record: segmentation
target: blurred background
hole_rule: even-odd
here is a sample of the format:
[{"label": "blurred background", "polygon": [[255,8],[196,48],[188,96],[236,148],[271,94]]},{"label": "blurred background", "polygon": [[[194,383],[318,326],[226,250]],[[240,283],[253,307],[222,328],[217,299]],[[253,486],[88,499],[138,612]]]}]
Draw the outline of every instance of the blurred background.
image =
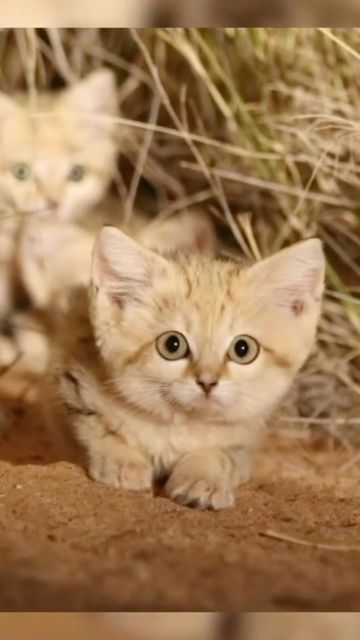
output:
[{"label": "blurred background", "polygon": [[49,27],[66,27],[71,26],[96,27],[114,25],[121,27],[172,26],[188,26],[197,27],[270,26],[276,27],[295,26],[325,26],[352,27],[360,25],[360,8],[357,0],[301,0],[295,2],[288,0],[217,0],[131,0],[103,0],[101,4],[80,0],[76,4],[69,0],[30,0],[17,0],[16,7],[11,0],[3,0],[1,21],[3,25],[18,27],[41,25]]},{"label": "blurred background", "polygon": [[327,614],[317,613],[303,614],[299,613],[235,614],[207,613],[122,613],[112,614],[0,614],[0,634],[10,640],[46,640],[50,637],[56,640],[62,640],[72,634],[79,640],[305,640],[358,640],[360,628],[360,614],[334,613]]}]

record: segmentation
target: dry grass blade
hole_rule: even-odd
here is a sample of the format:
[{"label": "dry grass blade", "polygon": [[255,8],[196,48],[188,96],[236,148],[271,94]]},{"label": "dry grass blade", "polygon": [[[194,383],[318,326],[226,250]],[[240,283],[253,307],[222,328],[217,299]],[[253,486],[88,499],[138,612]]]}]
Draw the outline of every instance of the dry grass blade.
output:
[{"label": "dry grass blade", "polygon": [[261,536],[298,545],[320,549],[338,552],[360,552],[360,545],[335,544],[310,541],[298,538],[290,535],[284,534],[272,530],[268,530],[260,533]]}]

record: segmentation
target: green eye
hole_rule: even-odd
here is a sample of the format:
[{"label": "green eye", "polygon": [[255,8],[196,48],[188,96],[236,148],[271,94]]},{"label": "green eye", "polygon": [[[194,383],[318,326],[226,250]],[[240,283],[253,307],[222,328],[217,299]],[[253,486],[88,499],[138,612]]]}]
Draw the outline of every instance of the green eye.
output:
[{"label": "green eye", "polygon": [[260,351],[260,346],[256,340],[250,336],[244,335],[240,335],[235,338],[232,342],[228,351],[228,355],[231,360],[239,364],[243,364],[244,365],[252,363],[258,356]]},{"label": "green eye", "polygon": [[68,178],[70,181],[75,182],[79,182],[84,178],[85,170],[83,166],[79,164],[77,164],[72,167],[69,173]]},{"label": "green eye", "polygon": [[163,334],[158,337],[156,341],[156,347],[158,352],[160,356],[167,360],[177,360],[185,358],[189,355],[189,348],[188,343],[186,339],[182,334],[178,332],[171,331]]},{"label": "green eye", "polygon": [[26,181],[30,176],[30,170],[29,166],[25,163],[18,163],[14,165],[13,165],[11,169],[12,172],[15,178],[20,181]]}]

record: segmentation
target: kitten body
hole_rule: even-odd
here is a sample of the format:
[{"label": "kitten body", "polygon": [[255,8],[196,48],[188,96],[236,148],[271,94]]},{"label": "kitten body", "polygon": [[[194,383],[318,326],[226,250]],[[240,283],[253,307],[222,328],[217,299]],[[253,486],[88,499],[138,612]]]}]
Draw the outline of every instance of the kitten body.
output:
[{"label": "kitten body", "polygon": [[[85,287],[72,294],[55,340],[47,379],[49,400],[48,419],[57,433],[76,446],[92,478],[113,486],[136,490],[150,489],[157,476],[166,476],[165,493],[180,504],[218,509],[234,504],[234,488],[249,478],[249,453],[261,434],[266,419],[286,393],[295,375],[311,351],[319,315],[324,273],[324,261],[320,243],[316,239],[301,243],[249,268],[196,255],[162,256],[142,247],[117,229],[107,227],[101,233],[94,249],[90,294]],[[174,356],[163,337],[169,334],[176,337],[175,348],[184,349]],[[239,336],[242,350],[247,339],[246,355],[233,353]]]},{"label": "kitten body", "polygon": [[90,283],[92,250],[99,231],[106,223],[119,227],[145,247],[161,252],[172,252],[176,251],[195,252],[212,255],[216,252],[216,238],[215,229],[210,218],[203,211],[184,211],[174,216],[160,220],[156,218],[152,220],[147,216],[136,211],[126,225],[119,225],[119,208],[118,203],[97,211],[86,219],[82,227],[70,222],[35,219],[24,225],[19,236],[17,251],[17,263],[18,275],[34,307],[39,310],[51,311],[63,306],[70,289],[80,285]]}]

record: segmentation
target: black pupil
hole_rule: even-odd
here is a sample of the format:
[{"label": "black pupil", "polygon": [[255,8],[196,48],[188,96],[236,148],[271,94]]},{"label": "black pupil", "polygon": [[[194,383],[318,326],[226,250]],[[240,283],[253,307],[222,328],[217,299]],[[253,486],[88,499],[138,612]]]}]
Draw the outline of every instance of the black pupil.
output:
[{"label": "black pupil", "polygon": [[243,339],[236,341],[235,347],[235,351],[237,356],[241,358],[246,356],[248,354],[249,350],[249,345],[247,341]]},{"label": "black pupil", "polygon": [[165,343],[166,348],[169,353],[176,353],[180,347],[180,339],[177,335],[172,335],[167,338],[167,339]]},{"label": "black pupil", "polygon": [[80,179],[82,176],[82,167],[78,166],[75,166],[73,169],[72,175],[74,179]]}]

